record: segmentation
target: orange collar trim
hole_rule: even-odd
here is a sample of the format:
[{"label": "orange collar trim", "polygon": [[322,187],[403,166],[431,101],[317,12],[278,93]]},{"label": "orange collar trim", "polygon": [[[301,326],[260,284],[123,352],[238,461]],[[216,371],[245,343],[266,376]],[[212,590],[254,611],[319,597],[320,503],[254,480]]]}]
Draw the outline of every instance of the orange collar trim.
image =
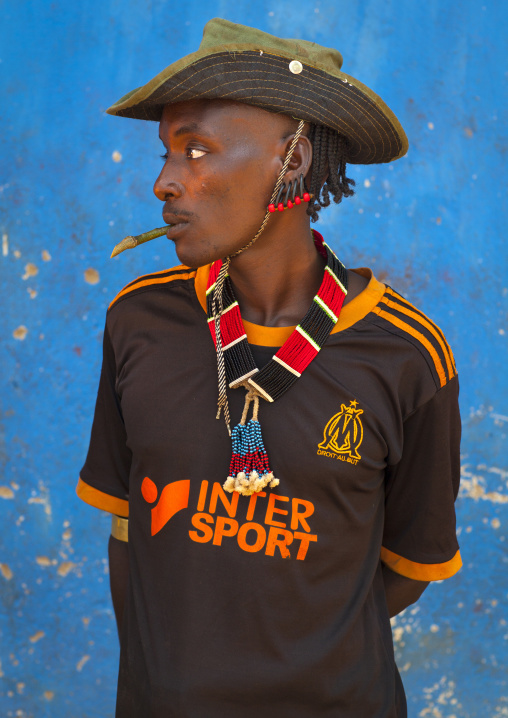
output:
[{"label": "orange collar trim", "polygon": [[[364,267],[351,270],[370,280],[367,287],[356,297],[342,308],[339,319],[331,333],[332,334],[345,330],[364,318],[378,303],[384,294],[386,287],[373,276],[372,270]],[[283,327],[269,327],[255,324],[242,319],[249,343],[254,345],[274,347],[281,347],[295,329],[295,326]],[[198,299],[206,314],[206,288],[211,265],[206,265],[197,269],[195,280],[195,288]]]}]

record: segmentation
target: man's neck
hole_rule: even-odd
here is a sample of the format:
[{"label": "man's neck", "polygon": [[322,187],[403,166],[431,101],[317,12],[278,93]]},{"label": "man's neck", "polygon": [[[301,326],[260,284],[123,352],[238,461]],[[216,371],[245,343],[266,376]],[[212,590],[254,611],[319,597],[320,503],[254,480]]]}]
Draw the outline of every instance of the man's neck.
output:
[{"label": "man's neck", "polygon": [[[231,261],[229,272],[239,304],[243,319],[256,324],[274,327],[297,325],[305,315],[322,282],[325,263],[323,257],[316,251],[308,218],[275,218],[287,220],[270,223],[254,245]],[[362,291],[368,283],[366,279],[349,271],[349,289],[345,305]]]},{"label": "man's neck", "polygon": [[268,226],[253,246],[231,261],[229,272],[240,307],[243,319],[263,326],[289,326],[298,324],[307,311],[322,281],[325,263],[322,257],[316,250],[309,224],[304,222],[273,222],[272,226]]}]

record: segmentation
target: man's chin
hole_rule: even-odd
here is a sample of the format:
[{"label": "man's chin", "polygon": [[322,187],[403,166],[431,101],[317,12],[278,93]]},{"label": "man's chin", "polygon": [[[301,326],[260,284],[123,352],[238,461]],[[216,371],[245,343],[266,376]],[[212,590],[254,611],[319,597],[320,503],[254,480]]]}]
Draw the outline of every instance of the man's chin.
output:
[{"label": "man's chin", "polygon": [[176,242],[175,245],[175,251],[178,258],[182,264],[188,267],[197,268],[211,264],[218,259],[222,259],[224,255],[219,255],[211,250],[205,251],[199,251],[194,247],[186,247],[181,243]]},{"label": "man's chin", "polygon": [[[235,254],[249,244],[253,234],[248,234],[249,239],[242,237],[235,242],[228,241],[226,244],[222,232],[216,241],[211,237],[197,239],[188,232],[184,235],[177,237],[173,240],[176,254],[181,263],[188,267],[197,268],[208,265],[218,260]],[[174,239],[170,236],[170,240]]]}]

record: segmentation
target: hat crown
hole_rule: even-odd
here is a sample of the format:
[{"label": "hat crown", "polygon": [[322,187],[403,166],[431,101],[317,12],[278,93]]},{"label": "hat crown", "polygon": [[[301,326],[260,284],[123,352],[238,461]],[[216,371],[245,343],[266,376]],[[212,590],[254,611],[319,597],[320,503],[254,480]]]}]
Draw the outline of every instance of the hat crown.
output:
[{"label": "hat crown", "polygon": [[336,49],[324,47],[313,42],[301,39],[288,39],[280,38],[257,29],[228,21],[221,18],[213,18],[204,26],[203,37],[199,49],[200,51],[210,49],[216,50],[222,47],[224,51],[231,50],[241,50],[246,45],[256,46],[257,49],[296,59],[313,66],[317,66],[332,73],[337,72],[341,68],[343,61],[342,55]]}]

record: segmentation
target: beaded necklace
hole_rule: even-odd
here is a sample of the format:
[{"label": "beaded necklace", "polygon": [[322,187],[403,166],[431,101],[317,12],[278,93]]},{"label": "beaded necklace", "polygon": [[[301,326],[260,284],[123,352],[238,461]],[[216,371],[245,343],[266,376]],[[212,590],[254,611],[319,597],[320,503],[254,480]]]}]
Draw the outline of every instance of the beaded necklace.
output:
[{"label": "beaded necklace", "polygon": [[[316,249],[326,261],[322,282],[307,313],[283,345],[261,370],[256,366],[243,325],[240,310],[227,269],[222,259],[212,263],[206,292],[208,323],[217,352],[219,381],[218,419],[223,408],[227,427],[232,439],[233,450],[229,473],[223,489],[230,492],[235,491],[248,496],[260,491],[268,485],[272,488],[280,483],[270,469],[258,419],[259,397],[271,403],[281,397],[296,381],[322,348],[338,319],[347,291],[348,281],[346,269],[318,232],[312,230]],[[241,421],[230,432],[226,388],[226,381],[230,388],[244,386],[247,392]],[[251,402],[253,405],[253,416],[247,423],[247,416]]]}]

